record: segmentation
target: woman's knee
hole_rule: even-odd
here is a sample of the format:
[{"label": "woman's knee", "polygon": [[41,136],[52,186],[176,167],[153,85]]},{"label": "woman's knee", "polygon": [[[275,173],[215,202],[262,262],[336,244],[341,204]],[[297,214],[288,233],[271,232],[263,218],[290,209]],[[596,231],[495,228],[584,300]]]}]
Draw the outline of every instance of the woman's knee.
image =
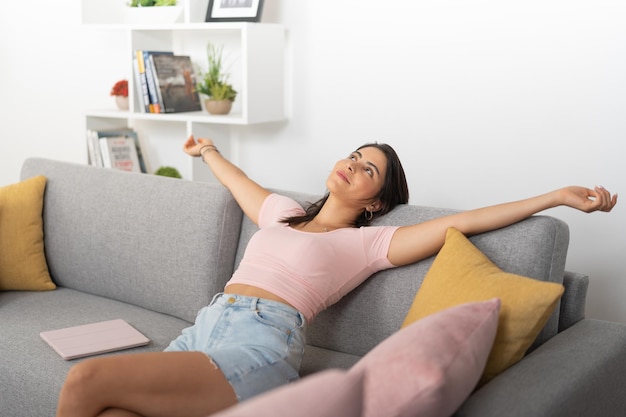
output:
[{"label": "woman's knee", "polygon": [[76,393],[82,392],[83,393],[88,394],[90,390],[94,390],[100,376],[102,367],[99,364],[99,360],[89,359],[91,360],[86,360],[75,365],[68,371],[64,385],[64,389]]},{"label": "woman's knee", "polygon": [[99,362],[92,360],[86,360],[75,365],[69,370],[60,393],[57,409],[57,416],[91,416],[96,415],[104,408],[98,399],[99,383],[100,367]]}]

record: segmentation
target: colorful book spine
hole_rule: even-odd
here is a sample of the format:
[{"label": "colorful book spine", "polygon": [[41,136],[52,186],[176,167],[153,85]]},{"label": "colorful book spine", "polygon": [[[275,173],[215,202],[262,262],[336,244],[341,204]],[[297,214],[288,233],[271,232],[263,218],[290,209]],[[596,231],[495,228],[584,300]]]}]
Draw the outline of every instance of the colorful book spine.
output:
[{"label": "colorful book spine", "polygon": [[137,69],[141,93],[140,98],[141,96],[144,106],[145,112],[147,113],[151,112],[149,93],[148,88],[145,67],[144,56],[143,51],[137,50],[135,53],[135,59],[137,63]]},{"label": "colorful book spine", "polygon": [[161,104],[159,101],[157,87],[154,75],[154,71],[150,59],[150,51],[143,51],[143,58],[148,89],[149,98],[150,106],[150,113],[161,113]]}]

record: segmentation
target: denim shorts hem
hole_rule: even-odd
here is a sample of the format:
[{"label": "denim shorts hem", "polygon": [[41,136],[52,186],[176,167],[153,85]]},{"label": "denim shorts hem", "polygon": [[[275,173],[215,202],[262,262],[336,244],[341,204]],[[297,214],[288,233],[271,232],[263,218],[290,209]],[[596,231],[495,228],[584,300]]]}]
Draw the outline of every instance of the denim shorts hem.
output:
[{"label": "denim shorts hem", "polygon": [[167,351],[202,351],[211,359],[222,372],[233,388],[239,401],[244,400],[297,379],[305,344],[306,320],[302,314],[288,305],[279,302],[252,297],[229,294],[217,294],[211,304],[200,311],[194,325],[184,330],[181,335],[168,346]]}]

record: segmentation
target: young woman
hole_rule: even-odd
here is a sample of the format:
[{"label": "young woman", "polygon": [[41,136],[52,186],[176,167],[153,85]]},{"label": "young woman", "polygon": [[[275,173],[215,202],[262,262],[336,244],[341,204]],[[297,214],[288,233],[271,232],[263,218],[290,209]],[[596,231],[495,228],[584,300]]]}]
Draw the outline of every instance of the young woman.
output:
[{"label": "young woman", "polygon": [[563,205],[587,212],[612,210],[618,199],[603,188],[568,187],[532,198],[460,213],[409,226],[366,227],[374,217],[383,215],[398,205],[408,203],[408,190],[402,166],[394,150],[385,144],[366,144],[336,163],[326,182],[328,194],[306,210],[293,200],[270,192],[250,179],[238,168],[223,158],[211,140],[189,137],[183,150],[192,157],[201,157],[222,184],[228,188],[244,212],[260,229],[251,239],[241,264],[221,294],[199,312],[195,324],[187,329],[162,352],[121,355],[85,360],[71,369],[60,395],[57,416],[204,416],[296,379],[304,349],[306,325],[323,309],[334,303],[376,271],[415,262],[435,254],[443,245],[447,228],[454,227],[468,235],[484,232],[512,224],[548,208]]}]

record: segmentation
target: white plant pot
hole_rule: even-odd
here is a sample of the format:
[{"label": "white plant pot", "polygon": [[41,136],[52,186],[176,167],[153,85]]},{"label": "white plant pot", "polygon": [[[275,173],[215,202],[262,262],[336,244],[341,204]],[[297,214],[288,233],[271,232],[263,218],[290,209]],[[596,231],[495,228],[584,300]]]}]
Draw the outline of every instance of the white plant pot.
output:
[{"label": "white plant pot", "polygon": [[151,7],[127,7],[125,10],[125,22],[132,24],[154,24],[177,23],[182,21],[183,10],[183,6],[155,6]]},{"label": "white plant pot", "polygon": [[128,97],[120,96],[115,96],[115,101],[118,108],[118,109],[123,110],[129,110],[129,99]]}]

